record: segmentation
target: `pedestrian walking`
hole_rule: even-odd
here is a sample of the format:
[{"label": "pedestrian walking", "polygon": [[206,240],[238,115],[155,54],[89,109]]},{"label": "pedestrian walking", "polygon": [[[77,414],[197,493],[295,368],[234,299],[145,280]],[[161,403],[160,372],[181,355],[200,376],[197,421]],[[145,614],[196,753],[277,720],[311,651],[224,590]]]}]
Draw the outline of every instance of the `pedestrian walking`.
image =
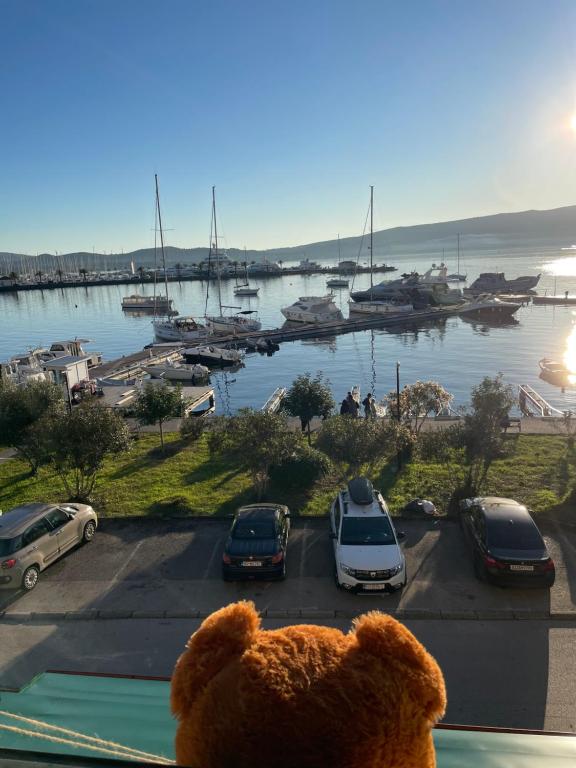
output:
[{"label": "pedestrian walking", "polygon": [[347,392],[348,414],[355,418],[359,416],[358,415],[360,405],[358,402],[353,396],[351,392]]},{"label": "pedestrian walking", "polygon": [[375,417],[376,413],[375,404],[371,393],[369,392],[362,402],[364,409],[365,418],[367,419]]},{"label": "pedestrian walking", "polygon": [[347,398],[344,398],[341,404],[340,411],[340,415],[349,415],[350,411],[349,410],[349,406]]}]

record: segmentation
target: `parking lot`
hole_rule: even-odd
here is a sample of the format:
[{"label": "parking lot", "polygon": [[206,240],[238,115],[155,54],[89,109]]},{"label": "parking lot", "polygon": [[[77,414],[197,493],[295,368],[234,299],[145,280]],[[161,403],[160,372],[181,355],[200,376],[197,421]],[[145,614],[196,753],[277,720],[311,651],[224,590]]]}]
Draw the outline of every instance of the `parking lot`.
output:
[{"label": "parking lot", "polygon": [[348,617],[373,608],[394,612],[402,618],[575,618],[576,551],[574,534],[555,526],[544,530],[558,572],[553,590],[504,589],[477,582],[458,525],[451,521],[434,519],[396,521],[397,528],[408,535],[402,546],[407,559],[408,584],[401,594],[352,595],[336,589],[333,577],[334,565],[327,519],[294,519],[288,548],[286,581],[280,582],[253,581],[225,583],[221,577],[221,558],[229,521],[209,519],[166,520],[103,520],[93,543],[73,550],[41,574],[39,585],[29,594],[0,591],[0,606],[6,618],[40,620],[68,613],[67,618],[184,617],[202,616],[235,599],[252,599],[268,617]]}]

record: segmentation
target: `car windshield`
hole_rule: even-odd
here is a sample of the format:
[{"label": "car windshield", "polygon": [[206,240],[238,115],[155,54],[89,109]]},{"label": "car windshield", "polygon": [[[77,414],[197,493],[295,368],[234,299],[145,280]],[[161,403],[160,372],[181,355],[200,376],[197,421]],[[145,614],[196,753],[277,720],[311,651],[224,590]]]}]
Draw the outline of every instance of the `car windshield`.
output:
[{"label": "car windshield", "polygon": [[266,539],[275,538],[276,534],[275,523],[271,520],[260,520],[244,521],[240,520],[235,525],[231,536],[236,539]]},{"label": "car windshield", "polygon": [[544,544],[542,538],[536,526],[531,521],[513,522],[507,518],[500,520],[490,520],[487,529],[487,545],[490,547],[504,549],[531,550],[544,549]]},{"label": "car windshield", "polygon": [[343,545],[379,545],[394,544],[395,540],[391,524],[389,519],[384,515],[380,517],[356,518],[344,518],[342,524],[340,542]]}]

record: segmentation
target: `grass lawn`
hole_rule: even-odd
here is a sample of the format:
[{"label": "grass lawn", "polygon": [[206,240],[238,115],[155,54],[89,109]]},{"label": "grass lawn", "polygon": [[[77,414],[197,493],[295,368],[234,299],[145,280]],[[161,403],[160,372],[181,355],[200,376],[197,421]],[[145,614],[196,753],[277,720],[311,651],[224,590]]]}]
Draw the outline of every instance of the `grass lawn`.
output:
[{"label": "grass lawn", "polygon": [[[180,441],[178,433],[166,435],[166,455],[160,455],[158,435],[145,433],[135,442],[131,452],[108,460],[100,475],[95,491],[94,505],[100,513],[110,516],[127,515],[202,515],[229,514],[238,506],[255,501],[249,476],[219,459],[210,459],[204,438],[192,445]],[[484,493],[512,497],[527,504],[538,513],[562,506],[567,510],[574,479],[576,456],[568,450],[565,438],[560,436],[519,436],[507,437],[510,455],[492,464]],[[371,478],[389,501],[392,513],[398,512],[407,501],[416,497],[430,497],[443,512],[457,482],[463,478],[465,469],[460,462],[438,463],[413,461],[396,474],[393,465],[383,465]],[[34,501],[66,501],[66,496],[58,478],[45,468],[32,478],[25,463],[15,459],[0,463],[0,509],[7,510],[19,503]],[[326,477],[312,488],[284,490],[270,486],[267,498],[285,503],[297,514],[325,515],[337,489],[343,484],[337,477]]]}]

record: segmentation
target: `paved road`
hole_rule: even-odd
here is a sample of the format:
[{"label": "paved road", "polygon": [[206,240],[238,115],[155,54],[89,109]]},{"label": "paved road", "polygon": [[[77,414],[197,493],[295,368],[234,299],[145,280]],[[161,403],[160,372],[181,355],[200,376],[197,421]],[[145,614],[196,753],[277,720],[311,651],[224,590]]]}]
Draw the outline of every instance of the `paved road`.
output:
[{"label": "paved road", "polygon": [[[439,661],[446,679],[449,703],[445,722],[477,725],[570,731],[576,732],[576,626],[557,622],[449,621],[406,621],[411,629]],[[198,620],[132,620],[114,621],[67,621],[38,625],[0,625],[0,685],[20,687],[41,671],[52,669],[169,676],[189,634],[198,627]],[[348,631],[350,621],[333,620],[321,622]],[[287,622],[264,620],[266,630]]]},{"label": "paved road", "polygon": [[128,616],[135,612],[153,618],[165,612],[173,618],[202,615],[234,600],[248,597],[271,618],[296,615],[298,611],[348,617],[371,608],[400,612],[404,618],[576,618],[576,562],[575,533],[549,525],[548,541],[557,565],[557,584],[550,590],[499,589],[476,581],[458,526],[450,521],[407,521],[396,524],[408,533],[404,544],[409,580],[402,595],[351,595],[335,589],[332,548],[325,519],[294,519],[288,554],[288,577],[285,582],[223,583],[220,572],[222,551],[229,520],[106,520],[91,545],[75,549],[42,573],[37,589],[26,595],[0,591],[0,606],[15,620],[19,614],[116,611]]}]

